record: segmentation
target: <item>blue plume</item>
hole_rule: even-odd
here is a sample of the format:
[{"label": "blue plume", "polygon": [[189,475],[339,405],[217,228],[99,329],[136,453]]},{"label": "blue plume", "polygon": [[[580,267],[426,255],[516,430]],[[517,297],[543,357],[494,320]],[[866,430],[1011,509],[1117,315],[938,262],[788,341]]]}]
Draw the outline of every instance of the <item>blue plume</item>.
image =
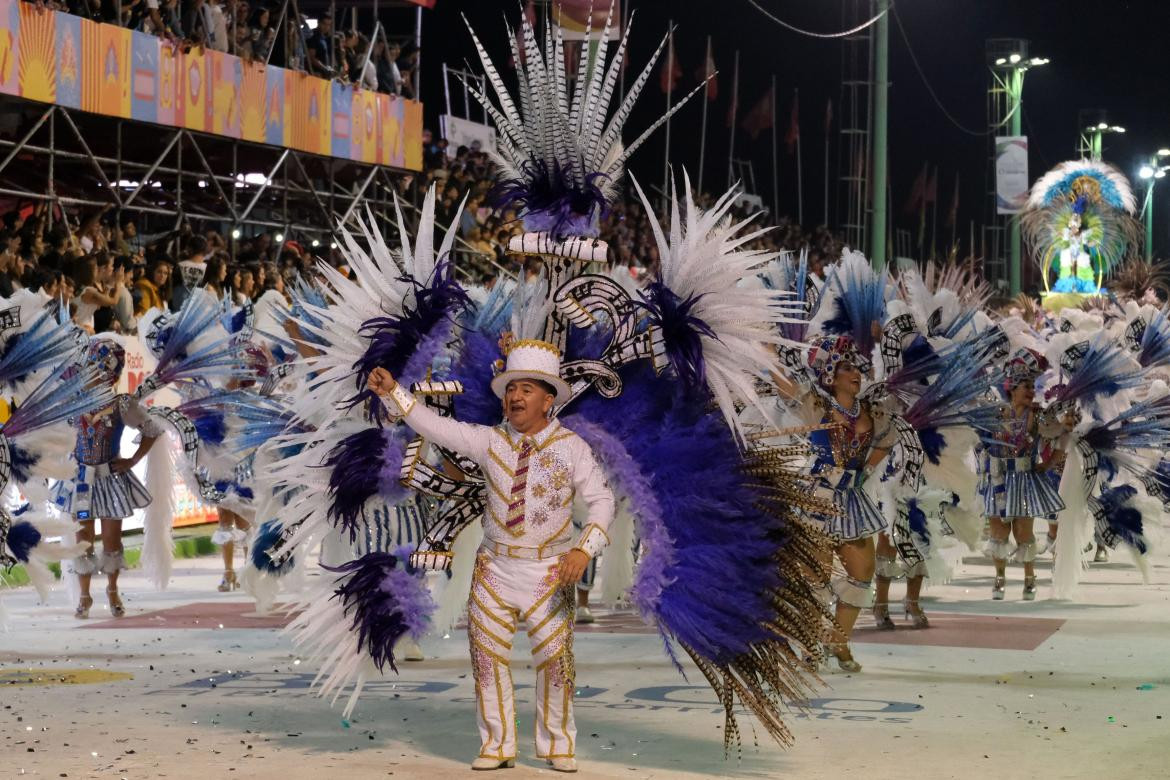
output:
[{"label": "blue plume", "polygon": [[939,430],[949,427],[971,427],[983,431],[994,431],[1000,423],[998,406],[984,400],[995,375],[988,370],[988,352],[981,338],[950,345],[937,356],[942,358],[939,372],[912,402],[903,417],[918,432],[925,452],[931,462],[937,464],[939,456],[946,443]]},{"label": "blue plume", "polygon": [[113,390],[99,380],[98,369],[94,366],[79,367],[63,362],[27,395],[22,405],[15,408],[8,421],[0,427],[6,437],[12,439],[26,433],[110,404],[114,399]]},{"label": "blue plume", "polygon": [[681,298],[661,282],[656,280],[637,292],[642,300],[634,302],[637,308],[647,312],[649,321],[661,329],[666,354],[675,372],[688,392],[699,394],[704,393],[706,388],[706,375],[702,341],[703,337],[715,339],[717,335],[704,320],[692,313],[693,308],[704,296],[691,294],[685,299]]},{"label": "blue plume", "polygon": [[283,526],[279,520],[268,520],[261,525],[251,547],[251,559],[253,566],[262,572],[281,577],[293,568],[295,559],[293,555],[278,559],[271,554],[283,545]]},{"label": "blue plume", "polygon": [[1107,528],[1121,540],[1133,548],[1140,554],[1145,554],[1148,549],[1148,543],[1143,530],[1143,519],[1141,511],[1129,504],[1136,494],[1136,489],[1129,485],[1121,485],[1117,487],[1107,488],[1102,491],[1099,499]]},{"label": "blue plume", "polygon": [[18,560],[25,563],[29,562],[29,553],[35,548],[42,538],[41,534],[29,521],[20,521],[12,524],[8,531],[7,544],[13,555]]},{"label": "blue plume", "polygon": [[1058,388],[1055,398],[1059,401],[1091,402],[1102,396],[1112,396],[1121,390],[1136,387],[1144,381],[1142,370],[1134,366],[1132,359],[1119,344],[1101,334],[1086,342],[1081,342],[1085,347],[1085,353],[1076,366],[1066,377],[1062,387]]},{"label": "blue plume", "polygon": [[11,476],[18,484],[26,482],[34,477],[33,470],[40,458],[11,440],[9,446],[11,465]]},{"label": "blue plume", "polygon": [[26,331],[16,334],[8,340],[0,357],[0,382],[11,384],[22,380],[29,374],[41,368],[69,360],[78,349],[71,328],[60,326],[51,312],[44,312],[37,317]]},{"label": "blue plume", "polygon": [[1170,322],[1163,311],[1159,310],[1155,314],[1143,332],[1138,353],[1138,362],[1145,368],[1170,363]]},{"label": "blue plume", "polygon": [[822,332],[829,334],[844,334],[852,338],[861,357],[867,359],[875,344],[872,329],[873,322],[882,323],[886,318],[886,273],[876,273],[863,258],[847,255],[841,262],[833,266],[824,286],[824,295],[831,296],[833,304],[832,315],[821,324]]},{"label": "blue plume", "polygon": [[342,532],[348,532],[351,542],[355,540],[359,529],[365,522],[364,507],[369,500],[380,494],[389,504],[399,500],[407,493],[399,480],[406,444],[402,425],[391,428],[367,428],[344,438],[331,449],[322,465],[330,470],[328,497],[329,501],[328,517]]}]

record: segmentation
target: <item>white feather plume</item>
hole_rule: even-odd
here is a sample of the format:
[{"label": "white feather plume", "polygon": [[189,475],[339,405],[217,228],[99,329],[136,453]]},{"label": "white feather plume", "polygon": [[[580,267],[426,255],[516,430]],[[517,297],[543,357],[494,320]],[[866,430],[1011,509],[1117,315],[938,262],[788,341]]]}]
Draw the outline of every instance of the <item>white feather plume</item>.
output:
[{"label": "white feather plume", "polygon": [[659,281],[681,300],[693,299],[692,315],[704,321],[714,334],[701,336],[707,385],[729,425],[738,434],[742,433],[736,410],[736,402],[760,407],[760,401],[755,385],[756,378],[780,371],[775,346],[786,342],[775,326],[778,322],[802,322],[804,306],[787,291],[742,284],[779,253],[743,248],[769,229],[765,228],[743,233],[753,218],[737,222],[728,216],[739,190],[728,190],[708,211],[697,206],[684,170],[684,202],[680,204],[677,192],[672,193],[669,234],[664,233],[642,188],[633,182],[646,210],[660,254]]}]

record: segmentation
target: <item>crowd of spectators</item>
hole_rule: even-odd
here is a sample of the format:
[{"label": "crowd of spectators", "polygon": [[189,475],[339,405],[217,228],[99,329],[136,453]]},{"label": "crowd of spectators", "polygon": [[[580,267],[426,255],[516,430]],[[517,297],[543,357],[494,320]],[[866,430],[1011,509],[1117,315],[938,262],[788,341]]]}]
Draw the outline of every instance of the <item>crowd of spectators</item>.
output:
[{"label": "crowd of spectators", "polygon": [[[43,203],[19,205],[0,215],[0,296],[8,297],[21,287],[44,294],[51,306],[68,307],[68,315],[86,331],[134,333],[137,317],[153,307],[179,308],[194,287],[205,287],[239,305],[274,289],[286,297],[297,278],[311,278],[317,261],[322,259],[340,268],[345,260],[334,244],[328,250],[315,241],[311,247],[269,232],[229,239],[216,229],[197,230],[185,221],[179,229],[143,234],[130,211],[117,217],[110,207],[81,214],[64,213]],[[435,141],[424,132],[424,172],[399,178],[399,196],[419,208],[425,191],[433,184],[437,189],[436,220],[440,232],[457,230],[456,255],[460,272],[473,282],[490,283],[502,274],[518,277],[536,271],[506,251],[510,239],[524,230],[515,210],[496,210],[490,200],[494,170],[485,152],[461,146],[450,156],[445,141]],[[655,272],[659,257],[650,222],[640,201],[628,190],[603,217],[601,236],[609,245],[611,265],[639,279]],[[774,228],[749,244],[748,248],[773,251],[809,247],[811,271],[840,256],[841,241],[823,226],[807,233],[787,218],[769,221],[766,215],[756,221]],[[714,197],[706,192],[697,196],[701,205],[710,205]],[[737,206],[732,216],[740,220],[748,214]]]},{"label": "crowd of spectators", "polygon": [[[485,152],[462,146],[451,155],[446,139],[435,140],[429,131],[424,131],[424,172],[414,188],[416,198],[434,183],[437,190],[436,220],[443,228],[453,222],[460,202],[466,197],[466,204],[456,226],[460,239],[458,246],[466,258],[465,265],[475,269],[479,275],[490,278],[502,269],[518,274],[517,261],[506,253],[509,238],[524,231],[515,211],[494,209],[489,199],[494,177],[492,166]],[[633,190],[628,188],[601,221],[601,238],[608,243],[611,263],[628,269],[633,276],[640,277],[655,270],[659,260],[657,247],[647,212]],[[768,251],[809,249],[809,269],[819,274],[824,265],[840,257],[843,245],[841,240],[823,225],[808,232],[788,217],[775,218],[765,214],[756,218],[752,225],[774,228],[748,244],[745,248]],[[697,195],[699,206],[710,207],[716,198],[710,192]],[[750,214],[744,204],[732,208],[733,219],[746,219]],[[656,202],[656,216],[663,225],[667,219]]]},{"label": "crowd of spectators", "polygon": [[[177,310],[195,287],[204,287],[239,306],[274,289],[287,299],[295,279],[312,275],[315,258],[294,240],[277,243],[269,232],[236,240],[234,256],[222,234],[214,230],[196,231],[186,222],[179,230],[147,235],[138,232],[135,219],[128,214],[116,221],[108,208],[88,214],[79,220],[58,213],[51,225],[45,204],[17,208],[0,215],[0,295],[8,297],[21,288],[44,294],[48,306],[68,308],[68,316],[79,326],[92,333],[100,332],[135,333],[138,317],[153,307]],[[339,255],[333,261],[340,266]]]},{"label": "crowd of spectators", "polygon": [[[380,30],[375,40],[356,30],[336,31],[330,13],[311,21],[303,15],[298,20],[290,3],[285,9],[283,0],[140,0],[34,0],[38,6],[163,37],[177,46],[206,48],[234,54],[246,60],[269,63],[395,95],[414,98],[419,48],[412,42],[403,43],[390,39]],[[286,20],[281,31],[281,18]]]}]

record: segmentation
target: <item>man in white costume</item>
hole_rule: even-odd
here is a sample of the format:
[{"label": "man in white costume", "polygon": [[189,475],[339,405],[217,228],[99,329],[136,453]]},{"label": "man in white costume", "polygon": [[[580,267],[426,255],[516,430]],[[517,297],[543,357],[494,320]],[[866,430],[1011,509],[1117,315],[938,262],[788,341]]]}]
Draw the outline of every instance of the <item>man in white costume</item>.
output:
[{"label": "man in white costume", "polygon": [[[390,410],[426,439],[473,459],[480,466],[488,485],[487,510],[483,519],[484,539],[477,556],[468,605],[468,629],[476,692],[481,749],[471,768],[489,770],[514,766],[517,739],[509,658],[517,625],[526,620],[536,672],[536,754],[558,771],[575,772],[574,675],[573,653],[574,587],[591,560],[608,542],[608,530],[614,514],[614,498],[587,443],[550,416],[555,405],[569,400],[570,388],[560,376],[560,356],[557,347],[544,341],[524,340],[508,344],[506,368],[492,380],[492,389],[503,401],[504,424],[494,427],[462,423],[439,414],[420,403],[382,367],[370,372],[369,385]],[[575,533],[570,512],[576,495],[589,507],[581,532]]]}]

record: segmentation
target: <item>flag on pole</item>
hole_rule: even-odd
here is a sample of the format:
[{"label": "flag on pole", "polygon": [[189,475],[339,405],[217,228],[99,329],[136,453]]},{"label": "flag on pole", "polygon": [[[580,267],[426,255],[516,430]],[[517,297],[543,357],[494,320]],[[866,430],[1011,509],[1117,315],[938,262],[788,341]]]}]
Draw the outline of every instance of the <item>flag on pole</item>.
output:
[{"label": "flag on pole", "polygon": [[938,169],[936,165],[932,170],[924,191],[923,196],[924,203],[930,203],[937,204],[938,186]]},{"label": "flag on pole", "polygon": [[925,195],[927,186],[928,170],[928,165],[925,161],[922,168],[911,189],[910,195],[904,207],[903,212],[906,216],[915,214],[919,209],[921,205],[925,203]]},{"label": "flag on pole", "polygon": [[709,102],[717,99],[718,93],[718,81],[716,75],[717,71],[711,50],[708,48],[705,64],[696,70],[695,74],[696,80],[700,82],[706,81],[706,96]]},{"label": "flag on pole", "polygon": [[832,99],[830,97],[827,102],[825,115],[824,130],[826,137],[830,135],[831,131],[833,115]]},{"label": "flag on pole", "polygon": [[733,74],[732,94],[726,118],[726,126],[733,129],[735,125],[735,120],[738,113],[738,88],[737,73]]},{"label": "flag on pole", "polygon": [[790,122],[785,138],[786,150],[790,155],[795,153],[796,147],[799,140],[798,97],[798,93],[794,93],[791,109]]},{"label": "flag on pole", "polygon": [[774,94],[773,88],[769,89],[743,119],[743,127],[753,140],[757,138],[760,132],[773,126],[774,106],[773,108]]},{"label": "flag on pole", "polygon": [[956,172],[955,182],[946,224],[949,227],[954,227],[957,223],[957,214],[959,206],[960,190],[960,174]]},{"label": "flag on pole", "polygon": [[669,48],[669,56],[664,60],[660,70],[660,85],[661,91],[665,94],[676,91],[678,81],[682,74],[682,70],[673,46],[673,38]]}]

